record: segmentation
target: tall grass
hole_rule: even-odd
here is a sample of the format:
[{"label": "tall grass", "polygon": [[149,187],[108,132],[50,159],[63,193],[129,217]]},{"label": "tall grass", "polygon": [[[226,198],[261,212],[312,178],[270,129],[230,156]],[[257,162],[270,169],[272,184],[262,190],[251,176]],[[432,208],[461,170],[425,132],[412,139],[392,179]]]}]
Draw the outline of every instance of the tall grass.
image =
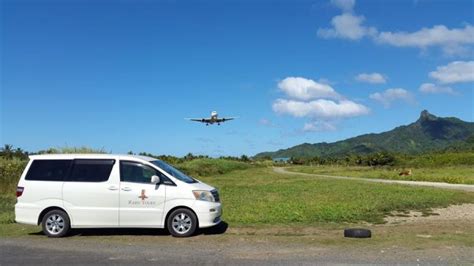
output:
[{"label": "tall grass", "polygon": [[14,195],[8,195],[0,194],[0,226],[1,228],[2,224],[7,224],[14,223],[14,204],[16,203],[16,199]]},{"label": "tall grass", "polygon": [[421,154],[417,156],[401,156],[397,158],[397,165],[401,166],[410,167],[433,167],[458,166],[470,166],[474,167],[474,152],[446,152],[442,153],[433,153]]},{"label": "tall grass", "polygon": [[27,160],[11,159],[4,159],[0,158],[0,194],[9,194],[14,195],[16,190],[17,183],[27,163]]},{"label": "tall grass", "polygon": [[232,160],[218,159],[203,158],[201,159],[196,159],[178,164],[175,166],[187,174],[193,176],[205,176],[218,175],[226,173],[237,170],[242,170],[250,168],[255,166],[248,163],[237,161]]}]

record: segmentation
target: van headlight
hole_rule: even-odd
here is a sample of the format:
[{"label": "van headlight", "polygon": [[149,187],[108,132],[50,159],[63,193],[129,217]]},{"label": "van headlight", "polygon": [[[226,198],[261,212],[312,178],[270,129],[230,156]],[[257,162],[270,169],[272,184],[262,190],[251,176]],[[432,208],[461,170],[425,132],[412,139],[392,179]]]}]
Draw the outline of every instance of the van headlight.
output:
[{"label": "van headlight", "polygon": [[197,201],[198,200],[207,201],[211,202],[215,202],[215,198],[214,197],[210,191],[197,190],[193,190],[193,193]]}]

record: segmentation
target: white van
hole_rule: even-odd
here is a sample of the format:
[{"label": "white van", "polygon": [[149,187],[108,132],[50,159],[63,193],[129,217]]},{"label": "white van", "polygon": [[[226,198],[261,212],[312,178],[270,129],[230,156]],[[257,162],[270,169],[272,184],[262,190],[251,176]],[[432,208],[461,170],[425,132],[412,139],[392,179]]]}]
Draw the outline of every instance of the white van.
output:
[{"label": "white van", "polygon": [[221,206],[218,191],[212,187],[186,175],[163,161],[151,157],[128,155],[86,154],[56,154],[52,155],[32,155],[22,175],[17,188],[17,203],[15,207],[15,219],[17,223],[36,225],[41,224],[44,233],[50,237],[61,237],[67,234],[70,228],[167,228],[173,236],[184,237],[192,235],[196,229],[214,226],[221,222]]}]

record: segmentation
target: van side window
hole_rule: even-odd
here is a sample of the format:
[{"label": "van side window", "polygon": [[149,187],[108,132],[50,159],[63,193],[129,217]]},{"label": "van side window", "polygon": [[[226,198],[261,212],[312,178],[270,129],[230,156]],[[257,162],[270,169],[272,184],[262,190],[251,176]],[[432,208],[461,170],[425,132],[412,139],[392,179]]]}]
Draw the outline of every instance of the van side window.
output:
[{"label": "van side window", "polygon": [[80,182],[103,182],[108,180],[113,166],[115,161],[111,159],[75,159],[73,163],[72,169],[70,174],[65,181]]},{"label": "van side window", "polygon": [[62,181],[67,174],[69,170],[72,160],[34,160],[27,173],[25,180],[50,181]]},{"label": "van side window", "polygon": [[154,175],[158,175],[163,180],[168,180],[167,177],[158,171],[148,166],[138,163],[134,162],[122,161],[120,164],[120,172],[121,178],[120,178],[122,182],[145,183],[151,183],[151,177]]}]

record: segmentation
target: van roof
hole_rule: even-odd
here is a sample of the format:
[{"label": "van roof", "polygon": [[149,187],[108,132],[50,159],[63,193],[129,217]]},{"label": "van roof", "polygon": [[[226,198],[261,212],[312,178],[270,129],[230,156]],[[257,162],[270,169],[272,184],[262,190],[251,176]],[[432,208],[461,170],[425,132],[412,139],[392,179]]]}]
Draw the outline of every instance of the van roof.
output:
[{"label": "van roof", "polygon": [[130,159],[138,159],[146,161],[154,161],[158,159],[152,157],[139,155],[119,154],[96,154],[90,153],[92,154],[46,154],[34,155],[30,155],[29,158],[33,160],[36,159],[110,159],[114,158],[113,159],[119,158],[123,160]]}]

